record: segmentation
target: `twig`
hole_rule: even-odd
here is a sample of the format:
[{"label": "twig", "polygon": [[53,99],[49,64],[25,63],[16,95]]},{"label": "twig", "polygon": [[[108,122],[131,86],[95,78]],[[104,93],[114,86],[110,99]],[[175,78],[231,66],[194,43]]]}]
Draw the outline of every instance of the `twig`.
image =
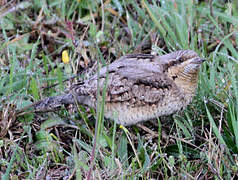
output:
[{"label": "twig", "polygon": [[212,2],[214,0],[209,0],[210,13],[211,16],[214,17],[213,11]]}]

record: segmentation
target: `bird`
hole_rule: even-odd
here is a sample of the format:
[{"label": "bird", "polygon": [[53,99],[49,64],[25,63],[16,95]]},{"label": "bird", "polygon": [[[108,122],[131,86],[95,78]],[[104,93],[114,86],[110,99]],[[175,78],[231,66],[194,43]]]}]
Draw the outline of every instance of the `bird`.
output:
[{"label": "bird", "polygon": [[129,54],[121,57],[110,64],[103,67],[95,74],[81,82],[72,86],[67,93],[53,97],[48,97],[33,104],[32,106],[36,112],[54,111],[65,105],[76,104],[84,105],[96,109],[98,101],[102,101],[104,98],[104,115],[106,119],[114,120],[118,124],[125,126],[129,126],[146,121],[155,119],[162,116],[167,116],[178,112],[186,108],[191,102],[196,93],[196,89],[198,85],[198,77],[200,68],[205,59],[199,57],[199,56],[194,50],[179,50],[171,53],[159,56],[148,54]]}]

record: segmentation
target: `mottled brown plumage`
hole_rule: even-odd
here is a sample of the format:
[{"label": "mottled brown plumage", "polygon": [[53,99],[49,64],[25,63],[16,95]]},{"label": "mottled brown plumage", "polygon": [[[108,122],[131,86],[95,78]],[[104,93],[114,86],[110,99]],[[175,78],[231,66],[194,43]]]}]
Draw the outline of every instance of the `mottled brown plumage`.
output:
[{"label": "mottled brown plumage", "polygon": [[59,96],[46,98],[33,105],[36,111],[45,111],[54,110],[63,105],[76,103],[89,106],[96,109],[97,103],[97,87],[100,87],[100,92],[102,95],[103,89],[106,83],[105,100],[105,117],[114,120],[119,124],[126,125],[131,125],[161,116],[173,114],[185,108],[191,101],[195,93],[197,85],[199,68],[201,64],[204,60],[199,57],[193,50],[181,50],[162,56],[157,56],[142,54],[133,54],[124,56],[107,66],[102,68],[99,73],[80,84],[74,85],[69,93]]}]

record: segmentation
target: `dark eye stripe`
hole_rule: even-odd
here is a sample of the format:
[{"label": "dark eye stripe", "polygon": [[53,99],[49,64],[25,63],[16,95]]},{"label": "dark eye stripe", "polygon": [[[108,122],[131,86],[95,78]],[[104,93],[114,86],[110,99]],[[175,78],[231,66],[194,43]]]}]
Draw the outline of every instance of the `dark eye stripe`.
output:
[{"label": "dark eye stripe", "polygon": [[184,61],[185,59],[184,58],[180,56],[181,57],[176,58],[176,62],[177,61],[180,63]]},{"label": "dark eye stripe", "polygon": [[184,59],[180,57],[179,59],[174,59],[170,61],[170,62],[166,64],[168,69],[170,67],[173,66],[174,66],[183,62],[184,62]]}]

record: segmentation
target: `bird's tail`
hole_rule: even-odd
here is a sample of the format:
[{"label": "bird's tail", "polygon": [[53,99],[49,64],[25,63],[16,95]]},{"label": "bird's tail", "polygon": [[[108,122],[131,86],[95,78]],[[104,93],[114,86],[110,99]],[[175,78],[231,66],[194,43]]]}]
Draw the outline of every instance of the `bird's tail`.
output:
[{"label": "bird's tail", "polygon": [[66,94],[52,97],[49,97],[34,103],[27,106],[22,109],[16,111],[18,115],[24,114],[30,111],[31,112],[45,112],[56,111],[58,110],[64,105],[74,104],[77,101],[74,96],[70,93]]},{"label": "bird's tail", "polygon": [[76,104],[88,105],[92,106],[92,104],[89,96],[87,95],[78,95],[71,93],[67,93],[69,94],[58,95],[60,96],[49,97],[34,103],[19,110],[17,112],[18,115],[24,114],[30,111],[31,112],[41,112],[39,113],[56,111],[60,109],[61,109],[61,107],[65,105]]},{"label": "bird's tail", "polygon": [[53,97],[49,97],[39,101],[33,104],[32,105],[33,108],[35,112],[40,112],[55,111],[59,109],[64,105],[74,104],[76,100],[75,100],[74,96],[70,93],[66,94]]}]

